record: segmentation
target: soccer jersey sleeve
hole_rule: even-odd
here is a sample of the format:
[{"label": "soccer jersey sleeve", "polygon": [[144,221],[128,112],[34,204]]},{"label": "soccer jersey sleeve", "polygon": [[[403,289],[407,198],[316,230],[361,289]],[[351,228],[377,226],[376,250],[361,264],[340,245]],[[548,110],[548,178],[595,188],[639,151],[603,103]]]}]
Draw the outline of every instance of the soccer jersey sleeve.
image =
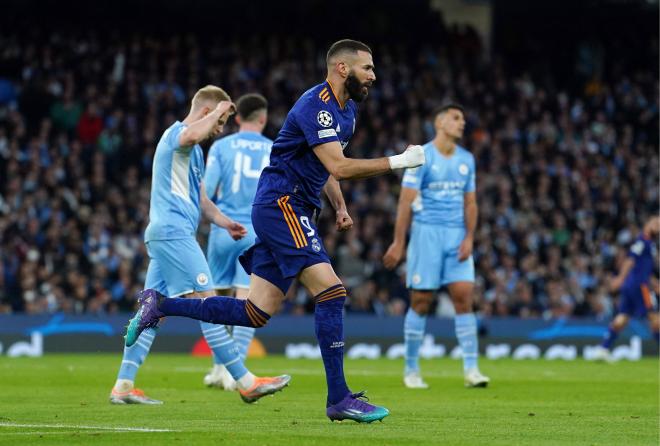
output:
[{"label": "soccer jersey sleeve", "polygon": [[422,182],[424,175],[424,165],[416,168],[407,168],[404,173],[402,181],[402,186],[405,187],[417,190],[421,190]]},{"label": "soccer jersey sleeve", "polygon": [[628,257],[634,259],[632,260],[636,260],[640,258],[644,253],[646,249],[646,245],[643,240],[639,239],[638,238],[631,246],[628,253]]},{"label": "soccer jersey sleeve", "polygon": [[179,138],[182,131],[187,127],[182,123],[180,123],[171,127],[169,132],[167,136],[167,145],[175,150],[190,150],[195,146],[185,147],[180,147],[179,142]]},{"label": "soccer jersey sleeve", "polygon": [[335,129],[337,125],[336,121],[329,107],[319,106],[313,106],[309,105],[300,109],[295,115],[298,124],[304,135],[307,144],[311,147],[339,140],[337,133]]},{"label": "soccer jersey sleeve", "polygon": [[476,167],[474,157],[470,155],[470,162],[468,163],[469,169],[469,173],[468,178],[466,182],[464,192],[468,193],[469,192],[476,192]]}]

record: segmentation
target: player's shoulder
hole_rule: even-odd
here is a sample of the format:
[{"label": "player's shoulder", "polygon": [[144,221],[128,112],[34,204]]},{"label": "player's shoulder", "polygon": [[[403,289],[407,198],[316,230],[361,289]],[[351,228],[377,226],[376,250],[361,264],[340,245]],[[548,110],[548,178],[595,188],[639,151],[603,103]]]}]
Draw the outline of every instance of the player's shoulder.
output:
[{"label": "player's shoulder", "polygon": [[456,145],[456,152],[460,157],[470,161],[474,163],[475,158],[473,154],[468,150],[464,147],[460,145]]},{"label": "player's shoulder", "polygon": [[302,94],[294,106],[294,110],[299,111],[315,110],[317,111],[324,110],[331,111],[333,108],[333,103],[331,100],[333,94],[327,82],[322,83],[314,86]]},{"label": "player's shoulder", "polygon": [[237,133],[232,133],[234,134],[227,135],[217,139],[213,142],[210,149],[211,151],[215,151],[219,150],[223,147],[225,147],[229,145],[232,141],[236,139],[238,135]]},{"label": "player's shoulder", "polygon": [[176,121],[164,130],[160,141],[159,146],[163,147],[163,145],[167,147],[172,150],[178,149],[179,145],[178,138],[180,134],[187,126],[182,121]]}]

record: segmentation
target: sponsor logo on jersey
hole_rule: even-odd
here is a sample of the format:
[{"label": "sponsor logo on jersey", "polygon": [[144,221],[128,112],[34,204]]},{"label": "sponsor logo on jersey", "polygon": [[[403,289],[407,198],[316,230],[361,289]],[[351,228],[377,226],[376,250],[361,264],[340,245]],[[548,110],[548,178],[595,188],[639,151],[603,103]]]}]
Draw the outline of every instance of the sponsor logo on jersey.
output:
[{"label": "sponsor logo on jersey", "polygon": [[318,137],[321,138],[326,138],[335,136],[336,138],[337,134],[336,131],[333,129],[325,129],[323,130],[319,130],[318,133]]}]

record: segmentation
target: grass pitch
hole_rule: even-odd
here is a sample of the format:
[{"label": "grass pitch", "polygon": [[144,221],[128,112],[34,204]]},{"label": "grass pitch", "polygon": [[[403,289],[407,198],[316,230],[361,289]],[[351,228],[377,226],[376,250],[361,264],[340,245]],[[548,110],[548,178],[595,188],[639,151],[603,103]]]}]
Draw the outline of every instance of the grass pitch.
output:
[{"label": "grass pitch", "polygon": [[460,361],[450,359],[422,361],[422,368],[431,390],[410,390],[403,388],[401,377],[402,362],[389,360],[346,360],[346,372],[353,391],[366,389],[373,402],[388,407],[392,414],[381,423],[362,425],[351,422],[331,423],[324,415],[325,383],[321,360],[293,360],[277,357],[249,360],[250,369],[257,374],[290,373],[293,377],[290,387],[253,405],[244,404],[237,394],[203,387],[201,380],[211,360],[183,355],[152,354],[141,369],[137,382],[151,397],[166,400],[163,406],[110,405],[107,398],[121,360],[118,355],[50,355],[36,359],[0,357],[0,444],[25,445],[31,444],[158,445],[360,445],[655,445],[659,444],[658,359],[610,364],[585,362],[481,360],[481,370],[493,379],[488,389],[463,389]]}]

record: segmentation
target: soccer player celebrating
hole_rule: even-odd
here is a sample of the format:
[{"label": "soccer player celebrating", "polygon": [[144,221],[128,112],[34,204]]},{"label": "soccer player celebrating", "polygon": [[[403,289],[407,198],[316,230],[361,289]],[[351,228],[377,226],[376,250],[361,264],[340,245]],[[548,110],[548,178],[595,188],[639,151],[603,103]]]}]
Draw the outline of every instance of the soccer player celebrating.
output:
[{"label": "soccer player celebrating", "polygon": [[[214,224],[225,229],[230,237],[237,240],[247,235],[245,227],[224,215],[207,197],[201,180],[204,173],[204,161],[200,142],[217,137],[235,107],[225,91],[215,86],[206,86],[195,94],[189,114],[182,122],[177,121],[166,130],[157,145],[153,165],[150,207],[150,222],[145,232],[145,242],[150,259],[144,287],[156,289],[171,296],[182,296],[186,298],[211,296],[215,294],[208,265],[201,249],[195,238],[201,212]],[[138,369],[148,353],[155,336],[155,329],[147,329],[130,346],[126,346],[116,382],[111,392],[110,401],[114,404],[160,404],[163,402],[146,397],[141,390],[134,388],[134,382]],[[231,369],[238,384],[240,395],[244,401],[251,402],[286,387],[290,377],[285,375],[274,378],[256,377],[243,366],[236,348],[230,348],[223,352],[223,361],[233,362],[237,365]]]},{"label": "soccer player celebrating", "polygon": [[660,341],[660,320],[657,311],[657,303],[651,293],[649,287],[655,264],[653,241],[660,233],[660,217],[656,216],[647,221],[643,228],[642,232],[631,246],[627,256],[617,276],[613,277],[610,283],[611,292],[620,291],[620,300],[618,312],[611,324],[596,355],[596,359],[610,361],[610,351],[620,333],[627,325],[631,317],[648,318],[656,342]]},{"label": "soccer player celebrating", "polygon": [[290,111],[273,145],[269,166],[262,172],[252,210],[252,221],[257,237],[256,244],[241,257],[241,263],[252,277],[246,301],[218,296],[202,300],[166,298],[152,290],[145,290],[140,297],[141,307],[127,328],[126,343],[130,346],[143,329],[157,325],[159,318],[165,316],[185,316],[214,323],[262,327],[277,310],[292,282],[296,277],[315,298],[315,329],[325,368],[328,393],[325,413],[332,421],[349,419],[361,422],[379,421],[390,413],[386,408],[369,404],[361,398],[365,392],[354,393],[349,390],[343,371],[343,308],[347,293],[333,269],[314,222],[314,217],[321,207],[320,194],[324,190],[336,212],[336,228],[341,231],[350,229],[353,223],[347,211],[338,181],[381,175],[396,169],[419,166],[424,163],[424,151],[421,146],[410,146],[403,154],[375,159],[354,159],[345,157],[343,151],[354,131],[358,102],[365,100],[375,77],[371,49],[360,41],[342,40],[333,44],[327,54],[327,80],[304,93]]},{"label": "soccer player celebrating", "polygon": [[426,320],[434,294],[440,287],[447,286],[456,311],[455,322],[456,335],[463,354],[465,385],[469,387],[486,387],[490,379],[481,374],[477,366],[478,348],[476,317],[472,311],[473,302],[474,264],[472,256],[473,240],[478,214],[475,189],[475,163],[473,155],[457,144],[463,135],[465,124],[463,107],[451,103],[439,109],[434,115],[435,138],[425,145],[426,164],[420,168],[407,170],[404,175],[399,201],[393,242],[384,255],[384,265],[392,270],[401,260],[406,247],[406,234],[412,218],[412,227],[407,254],[407,285],[411,292],[411,304],[404,321],[404,336],[406,348],[404,383],[408,388],[428,388],[420,375],[419,362],[419,352],[425,331]]},{"label": "soccer player celebrating", "polygon": [[[207,194],[224,214],[246,227],[247,235],[238,241],[234,240],[228,232],[215,225],[211,225],[207,257],[217,295],[230,295],[233,291],[237,299],[246,299],[249,286],[249,277],[238,261],[238,256],[254,244],[256,237],[251,222],[251,209],[261,172],[269,163],[272,141],[261,134],[267,122],[267,100],[260,94],[246,94],[236,101],[237,115],[235,119],[239,126],[239,132],[217,140],[212,146],[208,155],[204,184]],[[202,322],[202,326],[209,345],[213,352],[214,366],[212,370],[204,379],[204,384],[231,390],[236,390],[236,383],[232,375],[228,370],[242,365],[225,352],[233,347],[227,331],[216,325]],[[248,348],[253,338],[255,329],[251,327],[235,326],[231,334],[239,351],[241,361],[245,361]]]}]

